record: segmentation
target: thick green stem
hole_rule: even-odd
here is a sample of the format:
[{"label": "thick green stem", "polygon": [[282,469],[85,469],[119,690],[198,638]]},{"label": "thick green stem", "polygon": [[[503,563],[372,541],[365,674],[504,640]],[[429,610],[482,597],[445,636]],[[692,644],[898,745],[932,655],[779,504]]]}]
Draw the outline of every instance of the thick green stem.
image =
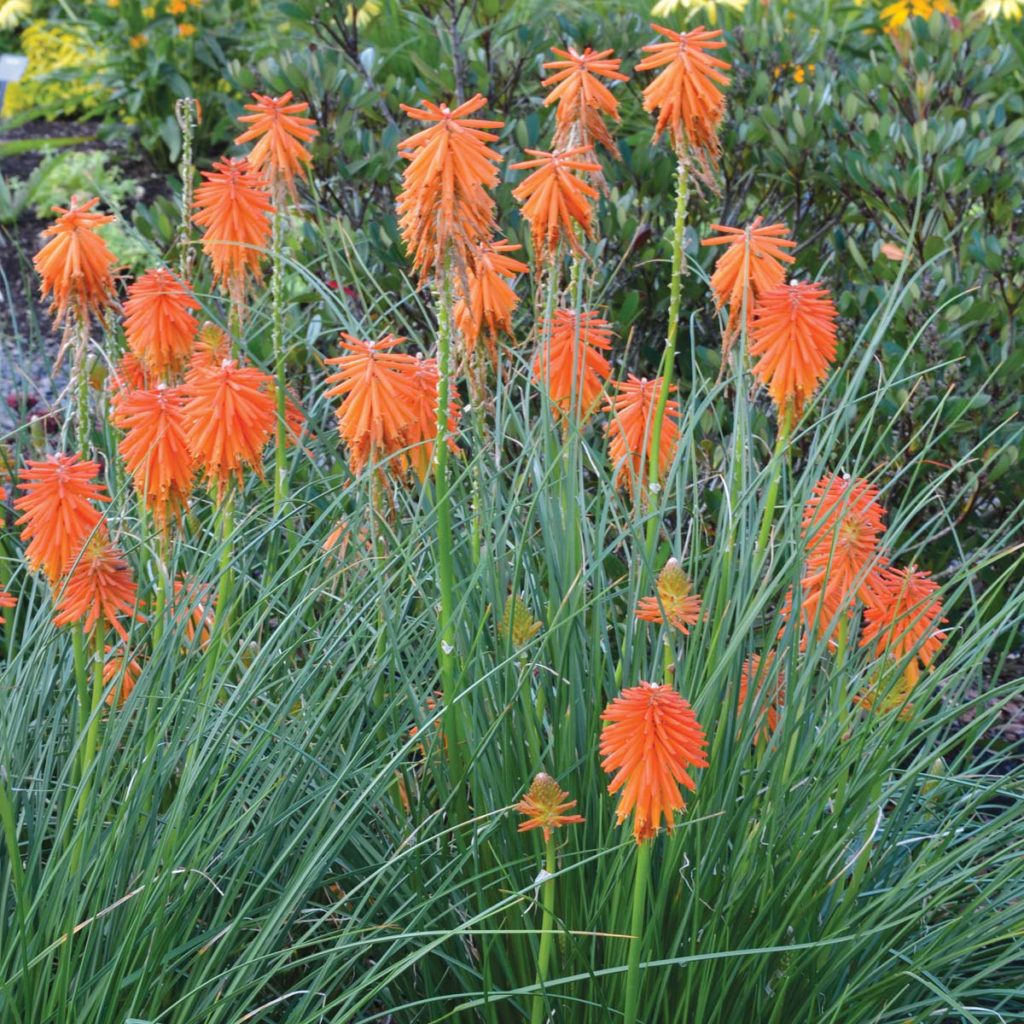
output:
[{"label": "thick green stem", "polygon": [[781,471],[790,435],[794,414],[793,405],[791,401],[787,405],[780,424],[776,445],[772,458],[772,475],[767,494],[758,540],[757,550],[762,554],[766,552],[774,517],[775,508],[781,476]]},{"label": "thick green stem", "polygon": [[[672,385],[681,302],[682,278],[686,271],[684,249],[688,191],[688,176],[685,162],[679,161],[677,172],[677,189],[671,259],[670,296],[666,342],[659,370],[661,384],[650,434],[649,460],[647,478],[648,493],[653,497],[660,488],[660,452],[663,421]],[[652,515],[647,526],[646,544],[648,564],[652,563],[658,534],[658,518]]]},{"label": "thick green stem", "polygon": [[91,788],[89,773],[98,745],[100,722],[98,709],[103,696],[104,682],[104,630],[97,624],[94,637],[92,692],[85,698],[88,702],[87,721],[87,730],[82,752],[82,777],[79,789],[78,810],[78,820],[81,821],[85,815]]},{"label": "thick green stem", "polygon": [[271,253],[272,261],[272,344],[276,381],[277,423],[275,457],[274,492],[274,510],[275,518],[280,515],[288,494],[286,453],[287,437],[286,410],[286,368],[283,338],[283,311],[282,290],[284,267],[282,240],[283,205],[285,200],[284,190],[279,187],[275,196]]},{"label": "thick green stem", "polygon": [[440,595],[439,658],[443,694],[449,733],[449,753],[452,774],[458,785],[462,785],[463,765],[461,710],[457,703],[458,691],[454,619],[454,577],[452,513],[448,474],[449,451],[448,446],[448,410],[450,398],[450,373],[452,338],[451,323],[452,291],[449,268],[447,264],[440,282],[438,317],[438,392],[436,438],[434,452],[438,575]]},{"label": "thick green stem", "polygon": [[639,969],[641,955],[643,948],[645,914],[650,873],[653,839],[640,843],[637,849],[630,929],[630,940],[623,1020],[625,1024],[635,1024],[638,1009],[641,983]]},{"label": "thick green stem", "polygon": [[194,181],[193,156],[193,143],[194,131],[197,121],[197,101],[189,96],[176,102],[175,111],[182,135],[182,148],[179,168],[182,184],[182,210],[178,236],[179,268],[182,279],[188,281],[190,277],[192,256],[190,223]]},{"label": "thick green stem", "polygon": [[540,990],[533,996],[531,1024],[543,1024],[545,1009],[543,987],[548,975],[548,968],[554,935],[555,880],[556,860],[554,838],[553,834],[546,838],[545,878],[541,887],[541,897],[543,910],[540,943],[537,965],[537,984]]}]

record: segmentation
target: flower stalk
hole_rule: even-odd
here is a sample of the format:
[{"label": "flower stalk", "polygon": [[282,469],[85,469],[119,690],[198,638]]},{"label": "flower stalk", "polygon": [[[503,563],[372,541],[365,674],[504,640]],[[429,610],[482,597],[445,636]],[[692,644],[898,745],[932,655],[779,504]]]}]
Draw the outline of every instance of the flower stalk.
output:
[{"label": "flower stalk", "polygon": [[638,1010],[641,984],[640,973],[640,960],[644,943],[645,914],[651,865],[652,840],[638,843],[636,855],[631,913],[630,934],[623,1018],[625,1024],[635,1024]]},{"label": "flower stalk", "polygon": [[533,998],[531,1017],[531,1024],[543,1024],[545,1012],[544,986],[548,976],[548,970],[554,935],[555,882],[556,860],[554,834],[550,833],[545,839],[545,878],[541,885],[542,920],[540,945],[538,953],[536,982],[538,989]]}]

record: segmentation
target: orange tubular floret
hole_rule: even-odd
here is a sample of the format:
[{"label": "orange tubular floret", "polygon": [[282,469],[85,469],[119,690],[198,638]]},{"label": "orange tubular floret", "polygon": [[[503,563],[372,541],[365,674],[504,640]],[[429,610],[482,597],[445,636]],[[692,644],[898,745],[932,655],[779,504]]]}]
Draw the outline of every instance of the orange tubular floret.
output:
[{"label": "orange tubular floret", "polygon": [[93,503],[110,501],[103,485],[98,481],[100,466],[95,461],[83,461],[76,455],[59,454],[42,461],[27,461],[18,487],[25,493],[14,501],[14,508],[22,513],[14,525],[23,527],[21,537],[27,544],[25,556],[32,571],[43,569],[52,585],[66,570],[67,565],[102,521],[102,514]]},{"label": "orange tubular floret", "polygon": [[159,268],[147,272],[128,288],[128,299],[124,306],[124,327],[127,343],[134,356],[152,373],[162,378],[178,373],[187,364],[199,322],[190,313],[200,307],[189,288],[167,269]]},{"label": "orange tubular floret", "polygon": [[603,770],[614,775],[608,787],[609,794],[622,793],[615,814],[620,825],[632,814],[634,836],[638,844],[653,837],[663,821],[670,832],[673,828],[675,811],[686,810],[679,785],[693,791],[696,787],[688,769],[707,766],[705,734],[688,702],[670,687],[641,681],[638,686],[626,689],[606,707],[601,716],[604,723],[600,743]]}]

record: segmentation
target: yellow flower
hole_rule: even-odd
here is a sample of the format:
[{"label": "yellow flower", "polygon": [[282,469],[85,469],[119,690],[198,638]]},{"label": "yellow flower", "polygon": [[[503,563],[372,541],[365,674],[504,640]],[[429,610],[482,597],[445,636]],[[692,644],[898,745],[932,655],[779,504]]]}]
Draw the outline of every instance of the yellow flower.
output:
[{"label": "yellow flower", "polygon": [[678,11],[686,11],[692,14],[698,12],[707,19],[708,23],[715,24],[717,20],[717,7],[724,7],[738,11],[742,11],[745,7],[748,0],[659,0],[651,10],[652,17],[662,17]]},{"label": "yellow flower", "polygon": [[979,9],[989,21],[995,20],[1001,17],[1013,20],[1021,20],[1024,15],[1024,0],[985,0]]},{"label": "yellow flower", "polygon": [[142,16],[149,21],[156,19],[157,13],[155,6],[147,6],[142,9]]},{"label": "yellow flower", "polygon": [[31,14],[31,0],[3,0],[0,4],[0,31],[12,31]]},{"label": "yellow flower", "polygon": [[185,13],[188,9],[188,5],[185,0],[169,0],[168,7],[168,12],[172,15],[177,15]]},{"label": "yellow flower", "polygon": [[346,7],[345,20],[346,25],[351,25],[354,18],[357,29],[363,29],[380,13],[381,7],[379,0],[367,0],[355,9],[351,4]]},{"label": "yellow flower", "polygon": [[146,35],[141,33],[131,37],[128,42],[132,48],[137,50],[145,46],[148,40]]},{"label": "yellow flower", "polygon": [[892,31],[900,27],[913,17],[928,19],[935,13],[946,15],[955,15],[955,9],[950,0],[897,0],[881,10],[880,16],[884,23],[886,31]]},{"label": "yellow flower", "polygon": [[107,5],[112,8],[118,8],[120,5],[120,0],[107,0]]},{"label": "yellow flower", "polygon": [[794,70],[793,77],[795,82],[799,84],[803,83],[805,79],[805,68],[801,65],[797,65]]},{"label": "yellow flower", "polygon": [[193,35],[196,31],[195,25],[188,23],[181,23],[178,27],[178,32],[181,37],[187,38]]}]

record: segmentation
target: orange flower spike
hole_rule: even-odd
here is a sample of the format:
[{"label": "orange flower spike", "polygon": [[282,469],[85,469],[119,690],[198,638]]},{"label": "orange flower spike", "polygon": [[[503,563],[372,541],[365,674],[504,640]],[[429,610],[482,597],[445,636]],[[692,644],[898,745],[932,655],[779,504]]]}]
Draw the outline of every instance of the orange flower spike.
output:
[{"label": "orange flower spike", "polygon": [[182,391],[185,395],[184,424],[187,443],[196,461],[202,468],[208,484],[215,484],[219,501],[233,475],[241,485],[244,465],[248,465],[262,478],[263,451],[276,427],[276,404],[272,377],[255,368],[239,366],[234,360],[226,359],[219,365],[193,367],[186,376]]},{"label": "orange flower spike", "polygon": [[[327,377],[325,381],[333,386],[324,393],[327,398],[342,397],[337,413],[339,434],[348,446],[350,465],[354,473],[360,472],[372,455],[374,462],[385,459],[407,446],[419,402],[412,376],[417,368],[417,360],[412,355],[390,352],[392,348],[404,342],[405,338],[389,335],[376,341],[364,341],[344,333],[341,346],[348,354],[324,360],[326,364],[338,367],[337,372]],[[401,465],[391,469],[397,473]]]},{"label": "orange flower spike", "polygon": [[[642,494],[647,472],[654,419],[661,387],[661,377],[650,380],[638,378],[631,374],[625,382],[620,381],[612,382],[618,393],[607,400],[606,407],[613,417],[606,429],[609,440],[609,455],[616,472],[616,485],[624,488],[635,498],[634,485],[639,483]],[[661,430],[658,458],[658,478],[662,480],[675,454],[679,438],[679,405],[674,399],[666,403]]]},{"label": "orange flower spike", "polygon": [[[425,482],[432,466],[437,430],[437,410],[439,375],[437,359],[414,358],[414,364],[406,372],[413,388],[413,417],[408,425],[406,442],[410,449],[403,454],[403,461],[407,461],[416,473],[421,483]],[[456,402],[452,401],[449,405],[447,428],[449,450],[454,453],[458,451],[454,438],[461,412]]]},{"label": "orange flower spike", "polygon": [[785,282],[785,265],[796,261],[786,250],[795,247],[796,243],[787,237],[789,230],[784,224],[762,225],[763,218],[758,216],[744,229],[714,224],[710,229],[718,234],[701,242],[702,246],[728,245],[727,249],[717,260],[711,280],[717,310],[729,304],[729,316],[722,346],[727,354],[733,340],[738,336],[745,295],[748,321],[752,320],[755,300]]},{"label": "orange flower spike", "polygon": [[[0,589],[0,609],[11,609],[15,607],[18,599],[11,594],[4,590]],[[0,624],[4,624],[6,620],[2,614],[0,614]]]},{"label": "orange flower spike", "polygon": [[128,641],[127,633],[118,616],[127,616],[138,621],[144,621],[136,611],[137,590],[130,567],[120,548],[111,542],[105,526],[87,540],[84,547],[69,560],[65,567],[67,578],[58,592],[53,621],[56,626],[81,623],[85,632],[90,633],[101,623],[115,630],[123,640]]},{"label": "orange flower spike", "polygon": [[188,361],[198,324],[190,312],[200,307],[189,288],[167,269],[159,268],[147,272],[128,288],[128,299],[124,306],[124,330],[129,349],[148,371],[162,378],[178,373]]},{"label": "orange flower spike", "polygon": [[601,165],[579,158],[585,151],[585,147],[550,153],[538,150],[525,150],[533,159],[510,165],[511,169],[536,169],[512,191],[513,196],[522,203],[522,213],[530,224],[536,259],[553,259],[561,242],[565,240],[574,252],[583,252],[574,232],[577,225],[587,237],[593,237],[592,208],[589,201],[598,198],[598,191],[573,172],[599,172]]},{"label": "orange flower spike", "polygon": [[[109,686],[115,679],[119,679],[119,683],[106,694],[105,702],[108,707],[122,707],[136,686],[142,671],[141,665],[136,660],[128,658],[125,654],[116,654],[105,661],[103,672],[103,684]],[[111,646],[105,645],[104,652],[107,656],[115,649]]]},{"label": "orange flower spike", "polygon": [[516,275],[528,273],[529,269],[525,263],[506,254],[522,249],[520,245],[501,241],[485,243],[477,247],[473,262],[475,269],[468,273],[468,299],[459,299],[454,306],[454,320],[463,338],[466,352],[470,354],[474,351],[477,340],[485,336],[492,360],[497,360],[497,338],[500,333],[512,334],[512,314],[518,302],[518,297],[508,281]]},{"label": "orange flower spike", "polygon": [[431,124],[399,144],[399,155],[410,161],[403,174],[403,189],[396,202],[400,229],[407,251],[421,280],[441,273],[450,255],[459,270],[474,270],[474,248],[492,237],[494,226],[494,201],[486,190],[498,185],[497,165],[503,158],[488,145],[499,140],[493,132],[505,127],[503,122],[471,118],[487,101],[479,94],[454,109],[424,100],[421,109],[402,104],[402,110],[412,119]]},{"label": "orange flower spike", "polygon": [[588,46],[581,53],[570,47],[566,50],[552,47],[552,52],[560,59],[543,63],[543,69],[556,72],[543,80],[543,87],[555,86],[544,100],[545,107],[557,103],[555,133],[552,145],[556,151],[581,146],[592,152],[596,143],[600,143],[618,159],[620,153],[603,121],[603,114],[617,123],[620,119],[617,101],[601,78],[622,82],[629,78],[620,71],[621,59],[611,57],[613,50],[595,51]]},{"label": "orange flower spike", "polygon": [[836,354],[836,309],[825,286],[806,282],[795,282],[766,291],[755,304],[750,354],[758,360],[753,367],[753,374],[768,389],[781,419],[791,405],[796,418],[802,415],[804,405],[827,375],[828,369]]},{"label": "orange flower spike", "polygon": [[204,229],[202,244],[204,253],[211,259],[215,281],[224,288],[235,302],[242,302],[248,277],[262,282],[262,249],[266,248],[272,229],[270,218],[274,211],[267,189],[267,180],[244,159],[226,158],[213,164],[213,171],[202,171],[204,181],[195,191],[193,222]]},{"label": "orange flower spike", "polygon": [[696,159],[704,177],[708,180],[719,156],[718,130],[725,111],[725,99],[718,86],[727,86],[731,80],[723,73],[731,65],[710,53],[725,48],[721,30],[708,31],[701,27],[682,33],[654,24],[651,28],[667,40],[644,46],[646,55],[635,67],[638,72],[659,70],[658,75],[644,88],[643,101],[645,111],[658,114],[654,134],[655,141],[667,130],[680,160],[691,157]]},{"label": "orange flower spike", "polygon": [[556,829],[567,825],[584,823],[585,819],[577,814],[569,814],[577,805],[577,801],[569,799],[569,793],[562,790],[554,779],[542,771],[536,775],[527,791],[515,808],[526,820],[517,827],[520,833],[540,828],[543,832],[544,841],[548,842]]},{"label": "orange flower spike", "polygon": [[701,615],[701,596],[692,592],[692,584],[676,559],[670,558],[659,574],[656,583],[657,597],[646,597],[639,600],[635,614],[638,620],[661,624],[666,621],[685,635],[689,634],[689,627],[699,623]]},{"label": "orange flower spike", "polygon": [[873,648],[875,656],[880,658],[887,654],[898,662],[916,650],[916,654],[905,670],[905,679],[910,688],[917,684],[921,668],[929,668],[946,638],[939,625],[945,622],[938,586],[927,572],[911,567],[907,569],[893,569],[877,575],[874,584],[876,600],[866,608],[861,646]]},{"label": "orange flower spike", "polygon": [[582,419],[587,418],[595,407],[611,374],[611,365],[601,352],[610,350],[613,336],[611,324],[591,311],[577,312],[559,308],[548,326],[547,336],[535,358],[532,369],[534,379],[546,390],[556,416],[569,416],[575,394],[576,409]]},{"label": "orange flower spike", "polygon": [[102,514],[93,503],[110,501],[103,485],[98,480],[101,468],[95,461],[81,461],[78,455],[59,454],[42,461],[27,461],[19,486],[25,493],[14,501],[14,509],[23,513],[14,525],[22,527],[21,537],[27,544],[25,555],[32,571],[43,569],[52,585],[65,572],[67,565],[102,521]]},{"label": "orange flower spike", "polygon": [[304,116],[310,107],[307,102],[292,102],[293,93],[289,91],[278,99],[252,92],[253,103],[244,107],[252,113],[238,117],[239,123],[251,125],[234,142],[239,145],[256,140],[248,159],[251,166],[265,175],[273,186],[283,184],[295,195],[295,177],[311,164],[313,158],[305,146],[318,136],[314,119]]},{"label": "orange flower spike", "polygon": [[91,212],[99,200],[94,198],[79,206],[73,196],[68,208],[52,207],[58,215],[56,222],[42,231],[43,236],[50,239],[34,257],[33,264],[41,279],[42,298],[51,297],[51,312],[55,314],[57,323],[64,322],[70,313],[83,319],[90,315],[98,315],[106,308],[114,304],[114,280],[111,272],[117,261],[96,229],[114,221],[114,216]]},{"label": "orange flower spike", "polygon": [[195,463],[188,445],[185,426],[184,397],[180,388],[169,388],[162,385],[153,390],[138,390],[121,399],[118,408],[118,424],[127,434],[118,447],[139,496],[162,528],[166,528],[171,515],[179,516],[192,490],[195,472]]},{"label": "orange flower spike", "polygon": [[626,689],[605,708],[600,717],[604,722],[600,742],[603,770],[614,775],[608,787],[609,794],[621,793],[616,815],[619,825],[633,814],[633,834],[638,844],[653,837],[663,821],[670,832],[674,826],[674,812],[686,809],[679,785],[695,791],[695,784],[689,772],[692,767],[707,767],[705,734],[688,702],[669,686],[641,682],[638,686]]}]

